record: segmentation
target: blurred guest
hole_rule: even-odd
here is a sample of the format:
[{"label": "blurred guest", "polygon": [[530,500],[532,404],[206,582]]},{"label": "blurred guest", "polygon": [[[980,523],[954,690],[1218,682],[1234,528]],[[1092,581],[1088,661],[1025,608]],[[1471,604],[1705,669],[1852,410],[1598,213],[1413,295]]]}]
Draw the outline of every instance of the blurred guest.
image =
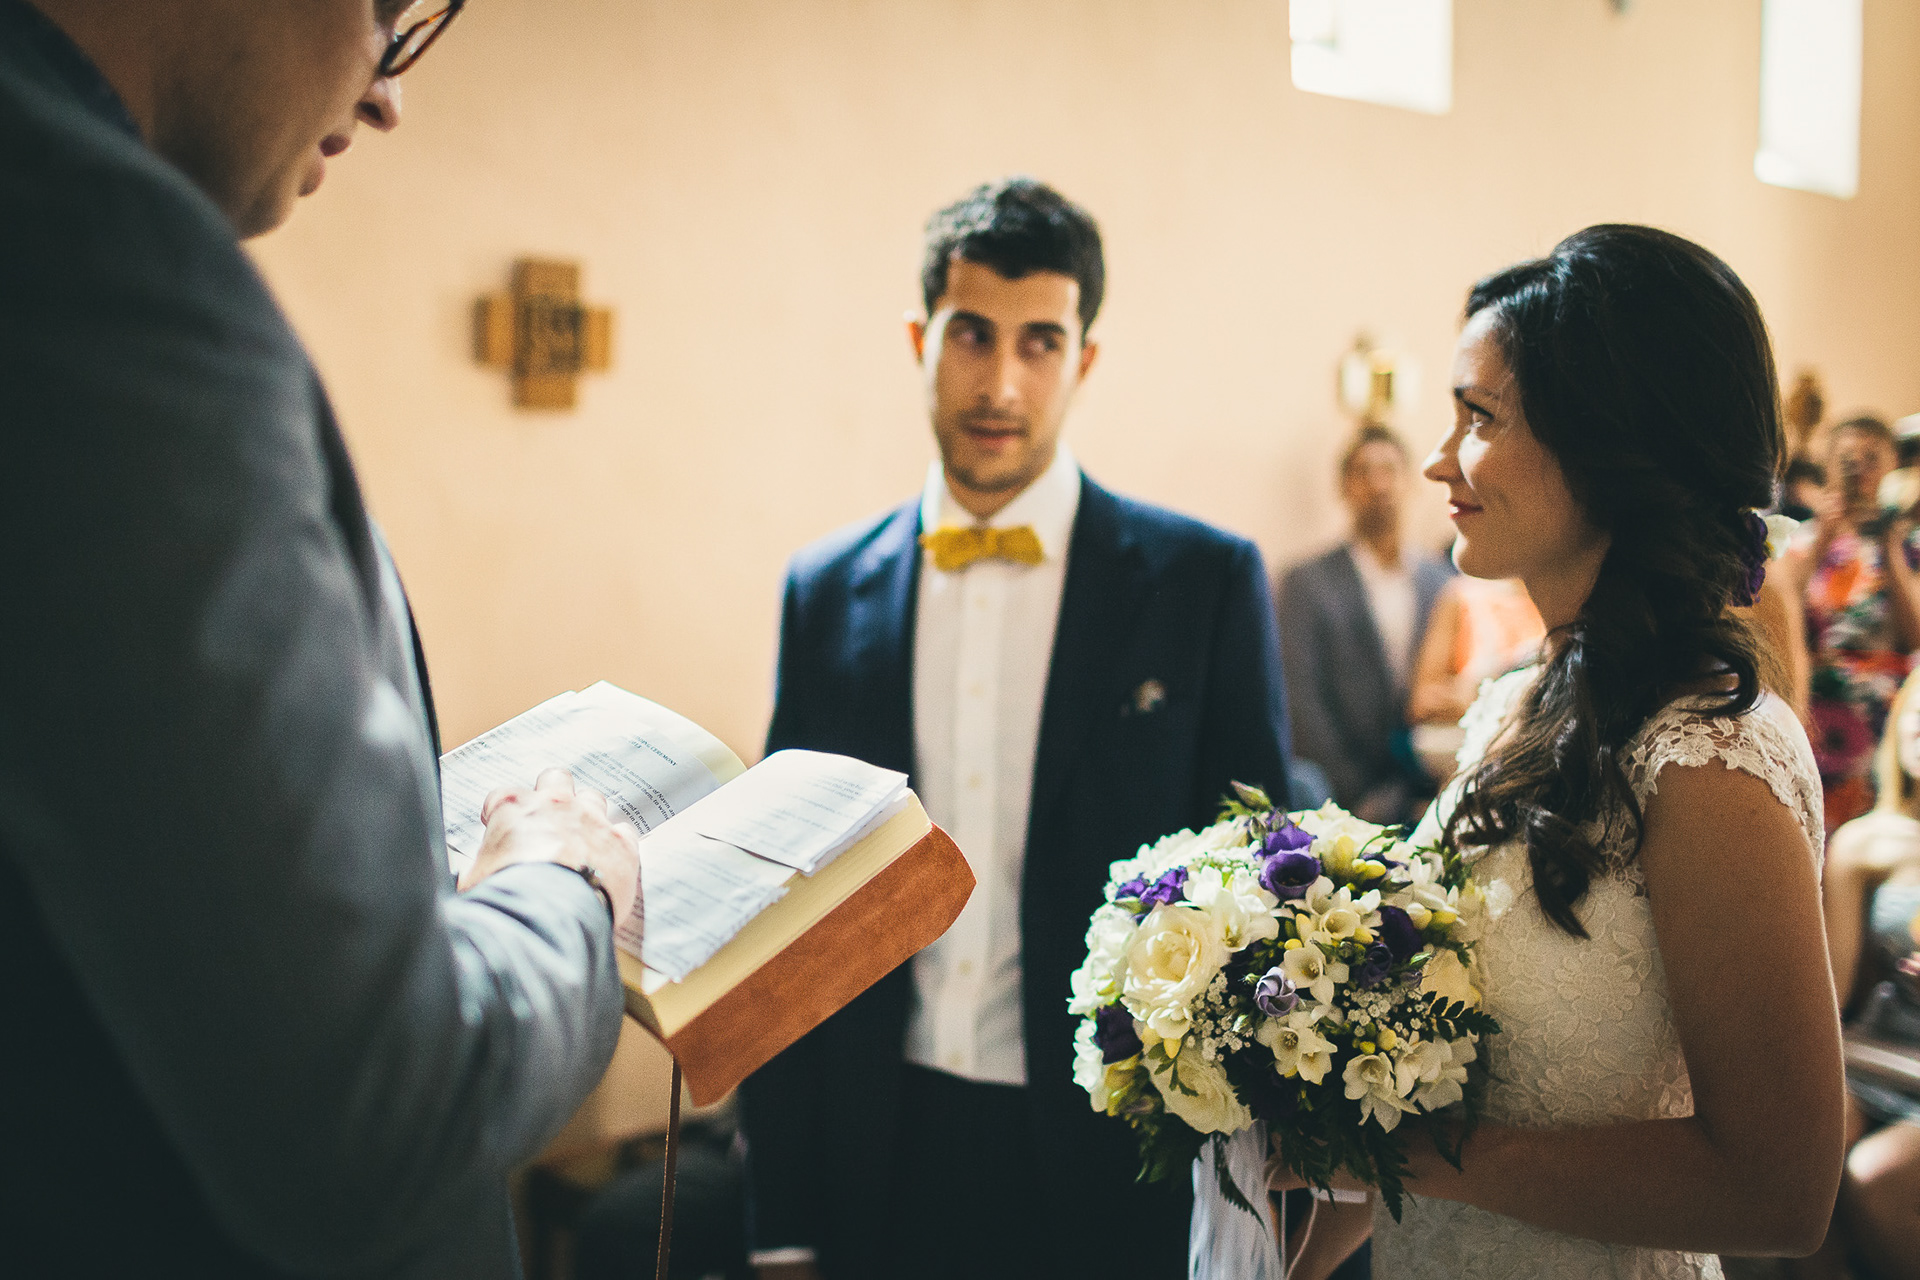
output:
[{"label": "blurred guest", "polygon": [[[1838,994],[1851,1014],[1852,1032],[1910,1057],[1920,1068],[1920,993],[1912,973],[1920,923],[1920,676],[1913,676],[1900,689],[1876,755],[1879,794],[1874,811],[1842,825],[1831,842],[1823,885],[1829,946]],[[1887,1278],[1920,1276],[1920,1101],[1883,1077],[1855,1068],[1849,1070],[1848,1157],[1832,1227],[1820,1252],[1790,1268],[1802,1280],[1842,1280],[1850,1261],[1866,1268],[1863,1274]]]},{"label": "blurred guest", "polygon": [[1279,585],[1278,606],[1295,753],[1324,769],[1338,803],[1369,822],[1410,822],[1433,794],[1433,782],[1414,760],[1405,712],[1416,649],[1451,568],[1441,559],[1406,543],[1402,535],[1403,512],[1412,475],[1404,442],[1388,427],[1371,423],[1359,429],[1341,455],[1338,472],[1340,495],[1350,517],[1350,537],[1333,549],[1288,571]]},{"label": "blurred guest", "polygon": [[1545,625],[1519,579],[1492,580],[1458,576],[1448,581],[1438,599],[1419,652],[1408,708],[1416,754],[1436,784],[1450,778],[1462,736],[1459,723],[1484,682],[1523,665],[1534,656],[1545,637]]},{"label": "blurred guest", "polygon": [[561,770],[488,799],[483,847],[456,893],[444,844],[432,697],[403,588],[362,503],[349,455],[313,365],[239,241],[279,226],[357,135],[400,124],[399,76],[461,7],[353,0],[266,4],[218,0],[0,0],[0,413],[9,452],[0,476],[0,545],[7,547],[7,658],[0,675],[0,1002],[8,1041],[0,1065],[0,1268],[13,1275],[502,1277],[519,1274],[506,1178],[555,1134],[605,1070],[620,1028],[623,996],[611,936],[634,903],[639,836]]},{"label": "blurred guest", "polygon": [[1819,501],[1819,496],[1826,483],[1825,469],[1812,458],[1802,455],[1793,458],[1786,469],[1783,480],[1779,513],[1802,522],[1812,518]]},{"label": "blurred guest", "polygon": [[[921,282],[925,313],[908,325],[939,455],[916,498],[798,552],[788,575],[769,751],[798,747],[842,752],[910,773],[932,817],[957,839],[979,884],[950,932],[757,1073],[742,1088],[752,1259],[762,1276],[865,1278],[1120,1276],[1173,1280],[1186,1276],[1190,1190],[1184,1179],[1143,1185],[1131,1132],[1093,1109],[1075,1079],[1074,1025],[1064,1002],[1112,861],[1169,832],[1209,824],[1234,779],[1286,794],[1285,721],[1273,612],[1260,554],[1248,541],[1105,490],[1085,476],[1060,438],[1069,407],[1098,352],[1089,335],[1105,290],[1102,245],[1094,219],[1044,184],[1018,178],[981,187],[930,221]],[[1131,1024],[1103,1049],[1121,1058]],[[1100,1220],[1126,1223],[1125,1231],[1085,1231]]]},{"label": "blurred guest", "polygon": [[1813,743],[1822,774],[1829,831],[1872,808],[1874,791],[1870,764],[1891,700],[1908,671],[1909,655],[1920,640],[1920,541],[1909,513],[1886,511],[1879,502],[1880,487],[1896,461],[1894,438],[1887,424],[1876,417],[1858,417],[1837,425],[1829,439],[1828,486],[1820,492],[1814,519],[1803,527],[1783,561],[1789,580],[1804,602],[1811,664],[1809,706]]}]

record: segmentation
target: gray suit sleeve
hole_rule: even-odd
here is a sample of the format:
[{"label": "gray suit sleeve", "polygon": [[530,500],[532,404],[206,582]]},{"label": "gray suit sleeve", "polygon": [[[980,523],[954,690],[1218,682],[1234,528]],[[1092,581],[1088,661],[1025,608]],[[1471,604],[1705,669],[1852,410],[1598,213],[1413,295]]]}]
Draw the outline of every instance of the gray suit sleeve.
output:
[{"label": "gray suit sleeve", "polygon": [[620,991],[603,904],[577,876],[553,867],[517,867],[456,898],[433,854],[438,792],[422,727],[377,661],[379,614],[343,534],[360,510],[349,479],[328,466],[320,444],[324,409],[298,346],[216,212],[163,173],[34,176],[0,172],[0,219],[12,240],[0,261],[0,413],[10,454],[0,467],[10,657],[0,665],[0,853],[15,862],[63,955],[138,1086],[232,1235],[276,1265],[303,1273],[391,1269],[499,1194],[503,1174],[545,1144],[603,1072],[619,1029]]},{"label": "gray suit sleeve", "polygon": [[1315,575],[1316,561],[1294,567],[1283,577],[1276,598],[1294,756],[1316,763],[1325,773],[1335,796],[1348,805],[1356,799],[1364,777],[1360,766],[1349,749],[1339,728],[1337,708],[1332,704],[1329,689],[1331,683],[1325,664],[1340,659],[1339,646],[1327,630]]}]

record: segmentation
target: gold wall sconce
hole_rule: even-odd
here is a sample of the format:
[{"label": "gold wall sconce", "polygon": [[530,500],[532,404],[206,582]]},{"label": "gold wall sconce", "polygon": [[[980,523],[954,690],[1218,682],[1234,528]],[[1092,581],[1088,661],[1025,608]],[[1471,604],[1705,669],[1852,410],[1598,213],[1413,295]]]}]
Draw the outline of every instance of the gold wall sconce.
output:
[{"label": "gold wall sconce", "polygon": [[576,263],[522,259],[513,268],[510,294],[481,297],[475,308],[475,357],[483,364],[511,372],[516,406],[529,409],[570,410],[576,406],[578,378],[583,371],[605,371],[611,364],[613,312],[583,305],[580,295],[580,266]]}]

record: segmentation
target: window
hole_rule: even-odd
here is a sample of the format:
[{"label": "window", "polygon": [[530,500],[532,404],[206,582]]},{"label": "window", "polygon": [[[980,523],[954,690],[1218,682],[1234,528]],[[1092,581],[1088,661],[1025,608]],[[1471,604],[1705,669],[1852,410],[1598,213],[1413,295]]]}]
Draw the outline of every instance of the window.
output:
[{"label": "window", "polygon": [[1438,114],[1450,111],[1452,79],[1452,0],[1290,0],[1291,82],[1303,91]]},{"label": "window", "polygon": [[1850,199],[1858,188],[1863,29],[1862,0],[1763,0],[1760,137],[1754,163],[1756,176],[1765,183]]}]

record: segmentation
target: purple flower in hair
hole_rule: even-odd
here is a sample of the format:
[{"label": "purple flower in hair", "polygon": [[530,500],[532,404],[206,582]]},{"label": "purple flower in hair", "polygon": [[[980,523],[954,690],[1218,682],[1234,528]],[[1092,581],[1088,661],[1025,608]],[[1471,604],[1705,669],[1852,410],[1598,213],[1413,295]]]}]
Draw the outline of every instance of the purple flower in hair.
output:
[{"label": "purple flower in hair", "polygon": [[1749,607],[1756,603],[1766,575],[1768,532],[1765,520],[1754,510],[1745,513],[1747,540],[1740,550],[1741,559],[1746,571],[1745,579],[1735,590],[1733,602],[1738,607]]},{"label": "purple flower in hair", "polygon": [[1142,1043],[1134,1028],[1132,1017],[1123,1006],[1115,1004],[1099,1008],[1095,1014],[1095,1044],[1102,1050],[1103,1064],[1112,1064],[1137,1055],[1142,1050]]}]

